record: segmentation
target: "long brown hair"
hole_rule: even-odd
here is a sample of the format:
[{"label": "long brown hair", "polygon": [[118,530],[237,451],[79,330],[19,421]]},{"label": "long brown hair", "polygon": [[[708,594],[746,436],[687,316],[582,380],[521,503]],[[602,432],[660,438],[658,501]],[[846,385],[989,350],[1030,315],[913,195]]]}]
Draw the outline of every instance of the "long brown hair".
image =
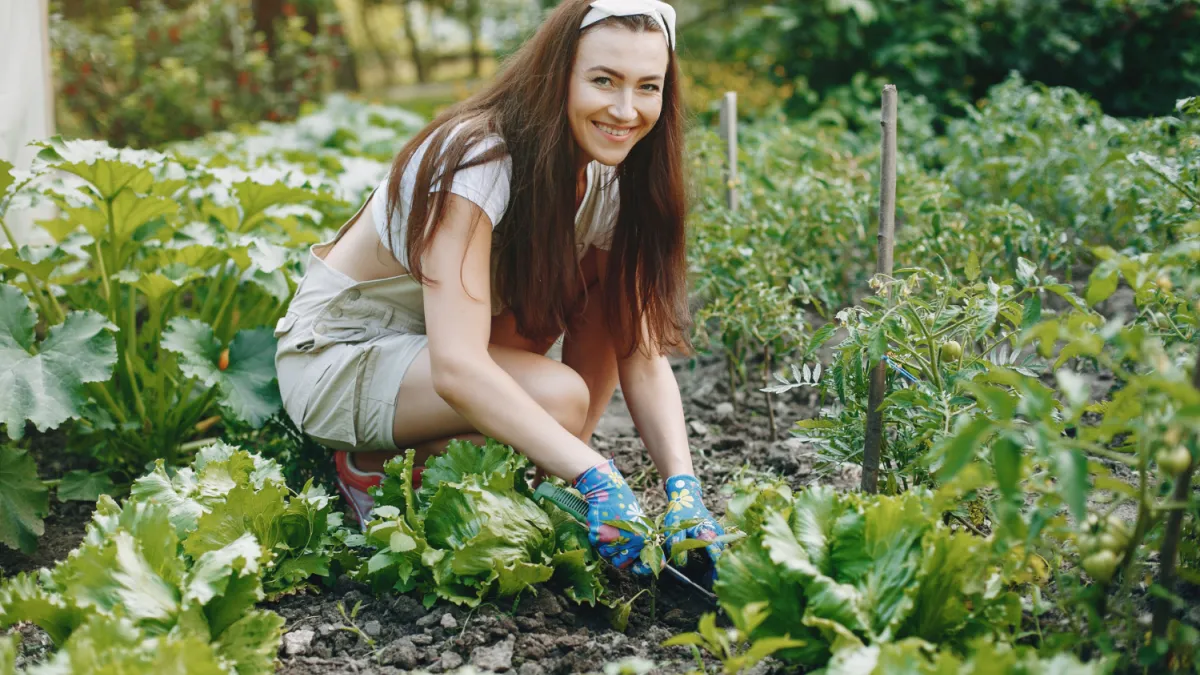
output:
[{"label": "long brown hair", "polygon": [[[566,0],[550,14],[533,37],[508,59],[501,72],[487,89],[445,111],[405,145],[393,162],[387,193],[388,214],[400,203],[401,176],[416,151],[428,138],[430,144],[418,166],[406,234],[409,272],[421,283],[431,283],[421,271],[421,260],[444,216],[446,192],[428,192],[431,184],[450,186],[457,171],[511,156],[511,190],[505,214],[495,226],[493,242],[494,292],[514,313],[520,333],[531,338],[558,337],[582,306],[578,301],[584,293],[576,250],[574,222],[578,149],[565,114],[570,76],[582,32],[579,28],[592,0]],[[683,172],[683,105],[676,54],[670,49],[660,116],[653,128],[633,147],[616,172],[619,183],[620,206],[606,274],[604,315],[620,354],[629,355],[638,349],[660,351],[689,347],[685,239],[685,186]],[[616,24],[634,31],[661,31],[647,16],[609,17],[587,29]],[[465,162],[471,149],[491,134],[498,134],[504,142]]]}]

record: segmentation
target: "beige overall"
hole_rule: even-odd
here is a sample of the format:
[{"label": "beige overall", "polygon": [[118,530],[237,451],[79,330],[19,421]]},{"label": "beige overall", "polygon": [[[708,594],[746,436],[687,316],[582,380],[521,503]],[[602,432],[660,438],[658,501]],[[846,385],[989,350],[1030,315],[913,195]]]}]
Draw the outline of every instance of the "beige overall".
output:
[{"label": "beige overall", "polygon": [[[274,333],[278,343],[275,361],[284,410],[299,428],[319,442],[334,449],[352,451],[395,450],[393,430],[399,386],[410,365],[427,344],[422,285],[409,275],[359,282],[328,266],[323,259],[332,247],[357,220],[371,202],[371,197],[331,240],[311,247],[306,271],[284,316],[278,321]],[[588,173],[593,176],[575,219],[580,259],[587,250],[582,238],[591,226],[601,197],[600,172]],[[501,313],[503,305],[493,296],[493,315]]]}]

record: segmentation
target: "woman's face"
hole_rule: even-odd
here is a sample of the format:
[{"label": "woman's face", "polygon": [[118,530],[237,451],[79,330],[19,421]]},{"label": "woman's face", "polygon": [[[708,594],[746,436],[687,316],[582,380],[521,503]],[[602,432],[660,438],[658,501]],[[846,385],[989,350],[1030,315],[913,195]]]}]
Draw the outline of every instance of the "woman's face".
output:
[{"label": "woman's face", "polygon": [[636,32],[617,26],[604,26],[586,33],[580,38],[568,93],[567,113],[572,132],[586,159],[612,166],[621,164],[634,145],[652,129],[661,114],[663,90],[669,55],[666,37],[660,32]]}]

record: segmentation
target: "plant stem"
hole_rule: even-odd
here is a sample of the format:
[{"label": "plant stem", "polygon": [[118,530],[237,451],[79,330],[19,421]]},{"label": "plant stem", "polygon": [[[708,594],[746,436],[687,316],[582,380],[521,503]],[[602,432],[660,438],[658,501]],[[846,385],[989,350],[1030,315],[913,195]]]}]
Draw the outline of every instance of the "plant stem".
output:
[{"label": "plant stem", "polygon": [[130,384],[130,388],[133,394],[137,411],[145,424],[149,421],[132,361],[132,354],[136,352],[137,346],[136,317],[136,289],[129,287],[129,311],[128,324],[126,328],[127,342],[124,361]]},{"label": "plant stem", "polygon": [[119,325],[116,318],[116,313],[115,304],[101,245],[100,240],[96,239],[95,244],[96,257],[100,267],[100,273],[104,291],[104,295],[108,305],[109,316],[114,325]]},{"label": "plant stem", "polygon": [[221,439],[214,437],[208,437],[184,443],[178,446],[178,451],[181,453],[188,453],[218,442]]},{"label": "plant stem", "polygon": [[[1182,532],[1182,522],[1186,510],[1170,510],[1160,551],[1158,585],[1168,593],[1173,594],[1176,560]],[[1172,613],[1170,599],[1157,596],[1154,600],[1152,628],[1154,635],[1159,638],[1165,638]],[[1194,459],[1187,468],[1177,476],[1172,495],[1172,502],[1188,502],[1191,490],[1191,480],[1196,463]],[[1192,378],[1192,385],[1200,391],[1200,353],[1197,354],[1197,361]]]},{"label": "plant stem", "polygon": [[235,275],[231,287],[225,295],[214,319],[211,325],[215,333],[220,337],[219,327],[221,322],[233,299],[237,292],[238,287],[240,283],[239,275]]},{"label": "plant stem", "polygon": [[120,423],[124,424],[127,420],[123,410],[116,403],[104,382],[92,382],[87,385],[89,390],[103,402],[109,411]]},{"label": "plant stem", "polygon": [[737,412],[736,392],[737,388],[736,366],[732,350],[727,350],[728,375],[729,379],[729,394],[731,403],[734,409],[735,416]]},{"label": "plant stem", "polygon": [[215,278],[210,286],[207,294],[200,310],[200,316],[202,320],[208,321],[209,312],[215,302],[215,298],[219,296],[230,261],[223,261]]}]

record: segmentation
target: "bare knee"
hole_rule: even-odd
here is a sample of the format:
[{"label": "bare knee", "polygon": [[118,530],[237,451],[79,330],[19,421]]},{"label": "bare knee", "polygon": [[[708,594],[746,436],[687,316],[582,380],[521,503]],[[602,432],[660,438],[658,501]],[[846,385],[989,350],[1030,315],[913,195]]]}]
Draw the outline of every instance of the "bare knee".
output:
[{"label": "bare knee", "polygon": [[532,397],[557,421],[573,435],[579,436],[586,425],[590,403],[590,391],[584,379],[573,369],[560,363],[553,363],[531,383],[528,390]]}]

